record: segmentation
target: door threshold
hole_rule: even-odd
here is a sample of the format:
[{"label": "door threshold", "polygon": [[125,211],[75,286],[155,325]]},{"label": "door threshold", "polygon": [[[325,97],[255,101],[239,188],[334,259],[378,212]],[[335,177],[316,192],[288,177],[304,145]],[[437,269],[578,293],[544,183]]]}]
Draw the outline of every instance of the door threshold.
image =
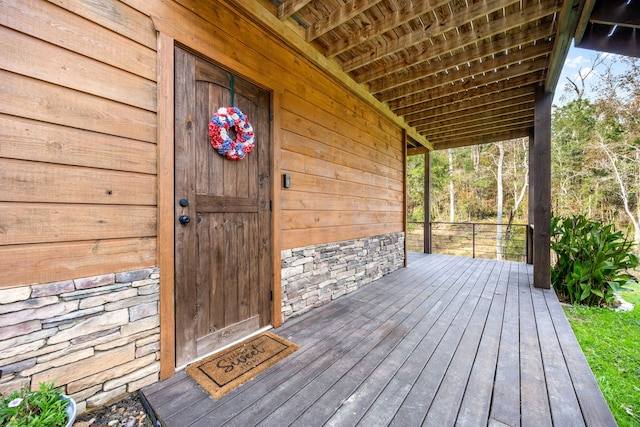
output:
[{"label": "door threshold", "polygon": [[245,340],[260,334],[274,328],[270,325],[268,325],[247,335],[240,338],[209,353],[195,359],[183,365],[179,366],[175,368],[175,373],[185,369],[189,365],[197,362],[222,351]]}]

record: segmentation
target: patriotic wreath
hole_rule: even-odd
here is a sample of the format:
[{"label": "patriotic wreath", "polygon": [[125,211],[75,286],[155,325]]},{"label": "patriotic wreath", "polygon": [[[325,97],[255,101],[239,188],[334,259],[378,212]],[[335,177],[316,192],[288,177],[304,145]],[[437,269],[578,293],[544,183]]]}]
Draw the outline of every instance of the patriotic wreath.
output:
[{"label": "patriotic wreath", "polygon": [[220,154],[225,156],[231,160],[241,160],[254,148],[255,142],[255,137],[252,126],[249,122],[247,116],[243,114],[239,108],[235,107],[223,107],[218,109],[216,113],[212,118],[209,124],[209,136],[213,147]]}]

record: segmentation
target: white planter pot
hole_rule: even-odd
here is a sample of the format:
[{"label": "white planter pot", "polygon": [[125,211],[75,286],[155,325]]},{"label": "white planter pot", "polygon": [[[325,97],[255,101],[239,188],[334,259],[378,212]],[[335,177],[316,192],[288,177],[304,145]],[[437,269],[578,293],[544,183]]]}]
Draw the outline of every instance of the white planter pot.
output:
[{"label": "white planter pot", "polygon": [[70,402],[69,403],[66,409],[66,412],[68,416],[68,421],[66,425],[66,427],[72,427],[75,421],[77,414],[77,407],[76,403],[70,396],[64,395],[63,394],[63,398],[68,400]]}]

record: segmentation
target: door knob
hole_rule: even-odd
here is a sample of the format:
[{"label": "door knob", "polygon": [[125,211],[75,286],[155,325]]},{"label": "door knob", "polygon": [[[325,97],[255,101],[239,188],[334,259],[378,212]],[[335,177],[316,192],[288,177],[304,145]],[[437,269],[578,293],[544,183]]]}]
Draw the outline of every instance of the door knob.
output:
[{"label": "door knob", "polygon": [[190,221],[190,216],[186,215],[183,215],[179,216],[179,222],[183,225],[187,225]]}]

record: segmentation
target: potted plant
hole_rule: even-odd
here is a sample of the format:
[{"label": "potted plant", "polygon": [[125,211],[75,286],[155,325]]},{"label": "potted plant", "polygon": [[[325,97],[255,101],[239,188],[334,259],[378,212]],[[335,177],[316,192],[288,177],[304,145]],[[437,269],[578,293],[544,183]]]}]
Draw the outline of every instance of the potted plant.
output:
[{"label": "potted plant", "polygon": [[40,383],[39,390],[31,392],[28,386],[24,386],[21,390],[13,392],[9,396],[0,398],[0,426],[15,427],[71,427],[75,421],[77,408],[74,400],[54,387],[54,383]]}]

